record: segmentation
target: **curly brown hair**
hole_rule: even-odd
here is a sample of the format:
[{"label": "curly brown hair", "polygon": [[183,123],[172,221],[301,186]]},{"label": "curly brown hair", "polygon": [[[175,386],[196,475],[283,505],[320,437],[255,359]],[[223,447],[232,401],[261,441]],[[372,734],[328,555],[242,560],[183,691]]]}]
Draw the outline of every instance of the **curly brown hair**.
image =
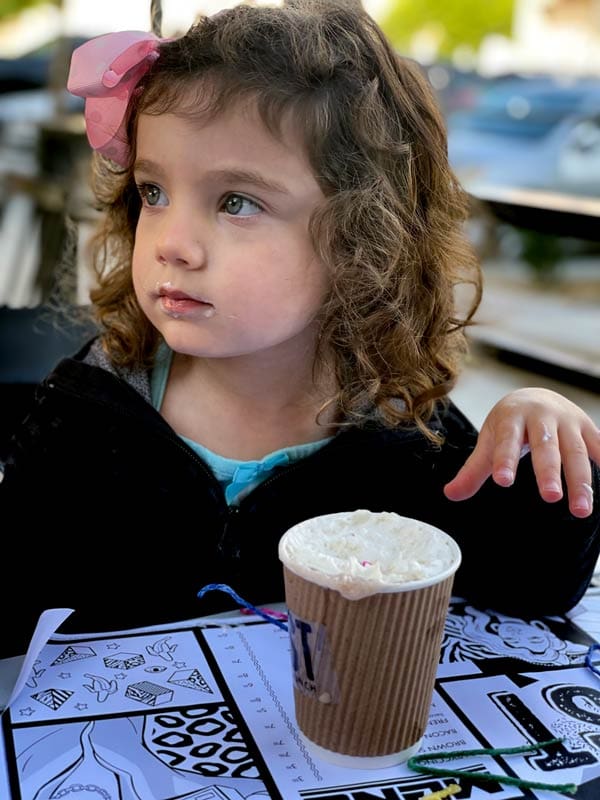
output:
[{"label": "curly brown hair", "polygon": [[[140,309],[134,293],[130,264],[140,201],[131,170],[135,157],[136,122],[139,114],[214,115],[244,97],[255,101],[266,127],[278,137],[284,116],[291,114],[325,198],[308,226],[315,250],[330,274],[330,288],[322,313],[315,368],[332,359],[337,392],[331,399],[338,424],[358,423],[376,411],[386,425],[415,424],[432,439],[427,423],[437,404],[453,387],[466,351],[465,329],[480,302],[482,273],[464,228],[469,210],[468,198],[449,167],[445,124],[432,90],[417,64],[396,54],[373,19],[354,4],[320,0],[296,0],[278,8],[243,5],[198,20],[183,37],[161,44],[160,56],[145,77],[129,110],[128,133],[132,152],[129,166],[123,170],[100,156],[95,159],[94,191],[105,218],[95,240],[94,262],[98,284],[92,296],[106,351],[116,366],[151,365],[159,336]],[[456,286],[468,283],[475,287],[469,309],[457,314]]]}]

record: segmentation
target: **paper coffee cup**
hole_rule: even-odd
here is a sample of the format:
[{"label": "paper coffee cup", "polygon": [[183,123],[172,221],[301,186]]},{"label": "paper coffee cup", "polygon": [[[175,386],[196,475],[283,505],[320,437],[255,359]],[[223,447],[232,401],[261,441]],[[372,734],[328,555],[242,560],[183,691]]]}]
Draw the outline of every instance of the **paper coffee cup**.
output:
[{"label": "paper coffee cup", "polygon": [[384,767],[405,761],[418,751],[427,724],[454,575],[462,559],[457,543],[447,534],[431,525],[391,513],[360,510],[311,518],[289,529],[280,540],[279,555],[283,563],[292,657],[295,709],[298,728],[315,754],[342,766]]}]

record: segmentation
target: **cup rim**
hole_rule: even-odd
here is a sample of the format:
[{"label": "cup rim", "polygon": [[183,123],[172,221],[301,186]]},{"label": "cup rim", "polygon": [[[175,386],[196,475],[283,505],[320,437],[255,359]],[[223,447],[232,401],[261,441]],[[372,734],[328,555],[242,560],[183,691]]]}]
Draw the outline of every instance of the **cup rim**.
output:
[{"label": "cup rim", "polygon": [[[445,540],[452,552],[452,560],[448,567],[440,572],[420,579],[398,583],[379,584],[369,583],[368,579],[361,579],[353,582],[353,588],[351,593],[345,593],[343,581],[336,582],[337,576],[331,575],[311,567],[302,565],[301,569],[296,569],[284,555],[280,540],[279,553],[280,559],[285,567],[292,573],[303,579],[332,590],[337,591],[348,599],[360,599],[382,593],[396,593],[412,591],[426,588],[444,582],[456,572],[462,563],[462,552],[456,540],[447,532],[429,522],[415,518],[404,517],[399,514],[395,514],[399,518],[416,522],[421,526],[434,531]],[[310,520],[305,520],[291,527],[289,531],[294,530]],[[322,515],[324,518],[337,516],[338,513]]]}]

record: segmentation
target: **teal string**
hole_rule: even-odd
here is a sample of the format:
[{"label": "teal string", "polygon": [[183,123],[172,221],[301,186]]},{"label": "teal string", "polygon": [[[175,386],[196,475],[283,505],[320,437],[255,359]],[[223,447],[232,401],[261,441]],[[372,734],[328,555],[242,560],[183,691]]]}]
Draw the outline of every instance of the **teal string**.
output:
[{"label": "teal string", "polygon": [[578,787],[574,784],[553,784],[517,778],[512,776],[456,770],[454,771],[435,767],[421,766],[421,762],[436,760],[451,760],[468,756],[491,755],[491,756],[520,754],[532,752],[563,741],[563,739],[554,739],[546,741],[535,743],[529,745],[509,748],[489,748],[449,751],[442,754],[438,752],[417,755],[410,758],[407,762],[407,767],[421,774],[431,774],[448,777],[459,778],[465,778],[475,783],[479,781],[488,782],[497,782],[503,784],[518,786],[524,788],[541,789],[571,794],[575,794]]},{"label": "teal string", "polygon": [[208,584],[198,591],[197,597],[200,598],[209,591],[222,591],[230,596],[241,606],[251,611],[271,623],[276,625],[287,632],[288,630],[287,624],[266,613],[242,598],[229,586],[225,584]]}]

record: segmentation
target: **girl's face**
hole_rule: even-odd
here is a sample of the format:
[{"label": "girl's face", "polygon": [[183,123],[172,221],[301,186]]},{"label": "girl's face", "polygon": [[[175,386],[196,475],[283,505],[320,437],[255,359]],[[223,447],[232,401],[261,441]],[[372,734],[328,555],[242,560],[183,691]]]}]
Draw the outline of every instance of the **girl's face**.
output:
[{"label": "girl's face", "polygon": [[312,173],[304,150],[288,125],[281,142],[267,131],[252,104],[197,122],[170,114],[140,116],[137,137],[137,158],[134,170],[143,205],[136,231],[132,265],[134,289],[142,310],[174,351],[198,357],[223,358],[264,355],[287,360],[297,353],[313,355],[315,338],[315,319],[327,290],[326,270],[316,257],[307,229],[311,215],[324,197]]}]

